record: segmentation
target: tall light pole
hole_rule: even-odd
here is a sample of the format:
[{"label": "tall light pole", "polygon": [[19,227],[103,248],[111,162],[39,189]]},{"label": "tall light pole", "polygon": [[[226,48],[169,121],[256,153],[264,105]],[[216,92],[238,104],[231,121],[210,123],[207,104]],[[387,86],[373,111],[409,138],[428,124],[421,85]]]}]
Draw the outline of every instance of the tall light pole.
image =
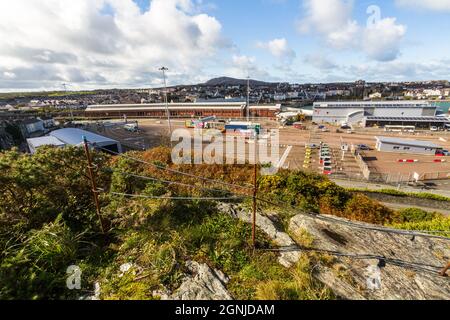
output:
[{"label": "tall light pole", "polygon": [[247,80],[247,121],[251,120],[250,119],[250,78],[248,75]]},{"label": "tall light pole", "polygon": [[170,140],[172,135],[172,130],[170,116],[170,112],[168,106],[168,96],[167,87],[166,76],[165,72],[168,71],[168,68],[164,67],[162,67],[158,70],[162,71],[163,75],[165,92],[165,105],[168,122],[169,136]]}]

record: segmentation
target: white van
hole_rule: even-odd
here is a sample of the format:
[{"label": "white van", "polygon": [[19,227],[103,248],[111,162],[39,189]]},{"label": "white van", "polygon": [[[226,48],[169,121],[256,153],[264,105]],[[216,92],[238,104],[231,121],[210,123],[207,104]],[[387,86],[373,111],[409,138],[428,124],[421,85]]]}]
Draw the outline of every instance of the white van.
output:
[{"label": "white van", "polygon": [[136,123],[129,123],[131,124],[126,124],[124,125],[124,129],[131,132],[138,132],[138,124]]}]

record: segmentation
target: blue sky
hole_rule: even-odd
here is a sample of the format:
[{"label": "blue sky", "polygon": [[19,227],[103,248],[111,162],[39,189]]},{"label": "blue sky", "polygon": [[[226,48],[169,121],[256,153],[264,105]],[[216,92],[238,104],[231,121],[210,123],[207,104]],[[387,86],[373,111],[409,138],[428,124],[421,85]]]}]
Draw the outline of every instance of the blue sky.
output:
[{"label": "blue sky", "polygon": [[168,66],[169,84],[196,83],[218,76],[246,77],[275,82],[287,81],[300,83],[366,80],[371,81],[402,81],[448,79],[450,72],[450,0],[180,0],[81,0],[69,2],[62,0],[18,0],[8,3],[0,2],[0,91],[24,89],[35,90],[59,88],[62,82],[70,83],[72,88],[131,87],[161,86],[160,65]]}]

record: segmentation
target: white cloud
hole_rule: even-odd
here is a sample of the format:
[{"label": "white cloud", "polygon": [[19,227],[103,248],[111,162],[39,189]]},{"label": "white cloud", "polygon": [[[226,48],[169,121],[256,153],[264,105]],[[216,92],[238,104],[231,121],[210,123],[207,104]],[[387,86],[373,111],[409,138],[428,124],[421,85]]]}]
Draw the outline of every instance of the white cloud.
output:
[{"label": "white cloud", "polygon": [[367,55],[371,58],[378,61],[391,61],[396,59],[400,51],[400,42],[406,32],[406,27],[402,25],[398,25],[395,18],[386,18],[378,21],[364,30],[362,46]]},{"label": "white cloud", "polygon": [[244,55],[233,55],[231,64],[225,72],[229,76],[239,78],[245,78],[249,76],[253,79],[267,80],[271,80],[272,78],[269,73],[265,70],[260,68],[256,62],[256,58]]},{"label": "white cloud", "polygon": [[361,29],[357,22],[348,20],[346,24],[327,34],[327,40],[328,44],[334,48],[343,49],[357,47],[358,45]]},{"label": "white cloud", "polygon": [[268,42],[258,42],[257,47],[268,50],[271,54],[278,59],[283,63],[292,64],[293,60],[296,58],[296,54],[294,50],[290,48],[286,39],[284,38],[278,38],[272,40]]},{"label": "white cloud", "polygon": [[[13,1],[0,1],[0,89],[5,88],[59,87],[61,82],[74,82],[73,87],[93,87],[99,84],[123,86],[150,85],[159,84],[160,78],[157,68],[163,65],[169,66],[171,79],[180,79],[184,74],[199,75],[209,59],[213,59],[218,49],[230,46],[229,42],[223,38],[220,22],[212,16],[199,12],[202,2],[189,0],[152,0],[149,9],[143,13],[133,0],[79,0],[75,1],[57,0],[17,0]],[[7,75],[15,74],[14,79]]]},{"label": "white cloud", "polygon": [[366,54],[368,58],[378,61],[388,61],[395,60],[400,54],[400,44],[406,32],[406,27],[397,23],[395,18],[387,18],[376,20],[367,26],[361,26],[357,21],[352,18],[353,0],[305,0],[304,3],[305,14],[302,20],[298,22],[298,30],[302,33],[317,33],[322,36],[327,44],[332,48],[358,50]]},{"label": "white cloud", "polygon": [[314,66],[316,68],[327,71],[327,70],[331,70],[337,68],[338,66],[327,57],[320,53],[316,53],[318,54],[310,54],[305,56],[303,60],[306,64]]},{"label": "white cloud", "polygon": [[450,11],[450,0],[395,0],[396,4],[399,6],[407,8],[414,8],[431,10],[436,11]]},{"label": "white cloud", "polygon": [[427,62],[414,62],[408,61],[404,62],[398,61],[393,61],[385,63],[371,63],[347,66],[342,68],[344,74],[352,75],[354,79],[361,78],[370,81],[414,81],[437,80],[435,79],[443,80],[447,79],[450,72],[450,65],[448,60],[434,60]]},{"label": "white cloud", "polygon": [[353,0],[305,0],[304,3],[305,18],[299,22],[298,27],[300,32],[305,33],[315,30],[321,33],[328,34],[336,31],[346,25],[351,16],[353,4]]}]

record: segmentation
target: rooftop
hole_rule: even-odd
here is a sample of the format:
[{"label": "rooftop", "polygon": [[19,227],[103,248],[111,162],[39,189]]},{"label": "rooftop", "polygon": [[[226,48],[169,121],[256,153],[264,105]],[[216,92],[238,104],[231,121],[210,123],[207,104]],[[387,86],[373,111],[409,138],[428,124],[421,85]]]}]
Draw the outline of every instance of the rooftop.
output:
[{"label": "rooftop", "polygon": [[403,145],[417,147],[434,148],[432,149],[441,148],[440,146],[431,142],[427,141],[413,140],[407,139],[403,139],[391,137],[375,137],[378,142],[390,144]]},{"label": "rooftop", "polygon": [[370,106],[377,107],[422,107],[420,108],[427,107],[437,107],[434,105],[427,101],[328,101],[324,102],[315,102],[314,105],[315,108],[328,107],[372,107]]},{"label": "rooftop", "polygon": [[43,137],[33,138],[27,139],[27,142],[33,146],[33,147],[37,148],[41,146],[49,145],[56,146],[63,146],[66,144],[57,138],[52,136],[45,136]]},{"label": "rooftop", "polygon": [[442,123],[450,123],[450,120],[444,117],[433,117],[429,116],[417,117],[382,117],[372,116],[368,116],[367,115],[366,120],[373,121],[397,121],[402,122],[400,121],[409,122],[423,122],[427,123],[431,122]]},{"label": "rooftop", "polygon": [[101,146],[109,145],[119,143],[112,139],[90,132],[79,129],[73,128],[66,128],[51,132],[49,135],[54,137],[67,144],[76,146],[83,143],[83,137],[85,137],[90,143],[94,143]]}]

